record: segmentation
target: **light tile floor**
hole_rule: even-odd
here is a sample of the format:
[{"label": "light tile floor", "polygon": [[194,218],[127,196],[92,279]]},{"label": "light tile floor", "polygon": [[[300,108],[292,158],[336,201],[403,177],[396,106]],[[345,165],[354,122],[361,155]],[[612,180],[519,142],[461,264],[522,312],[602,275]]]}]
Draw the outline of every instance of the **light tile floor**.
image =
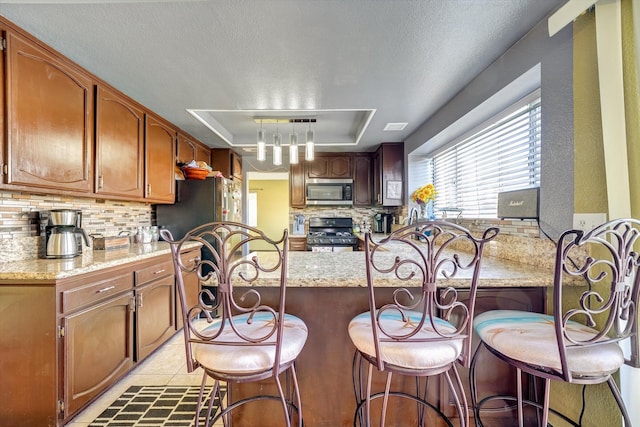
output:
[{"label": "light tile floor", "polygon": [[202,370],[198,369],[191,374],[187,373],[183,333],[179,330],[170,340],[112,387],[93,403],[71,420],[65,427],[88,427],[92,421],[125,391],[132,385],[189,385],[200,386],[202,378]]}]

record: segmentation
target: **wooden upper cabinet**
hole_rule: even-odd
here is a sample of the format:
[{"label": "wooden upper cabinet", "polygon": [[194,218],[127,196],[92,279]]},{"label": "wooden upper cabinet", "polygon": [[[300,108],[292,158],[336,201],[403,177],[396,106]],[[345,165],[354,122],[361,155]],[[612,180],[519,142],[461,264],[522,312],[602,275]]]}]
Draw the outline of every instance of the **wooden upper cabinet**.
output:
[{"label": "wooden upper cabinet", "polygon": [[146,113],[145,118],[145,175],[146,179],[145,200],[161,203],[174,203],[175,199],[175,181],[174,176],[176,137],[176,131],[169,123],[150,113]]},{"label": "wooden upper cabinet", "polygon": [[112,196],[120,196],[128,198],[140,199],[144,197],[143,175],[144,167],[144,112],[126,97],[104,87],[98,86],[96,92],[96,193]]},{"label": "wooden upper cabinet", "polygon": [[372,203],[372,161],[369,153],[362,154],[358,154],[354,155],[354,206],[370,206]]},{"label": "wooden upper cabinet", "polygon": [[189,162],[195,159],[196,151],[196,144],[194,140],[188,136],[183,133],[179,132],[178,134],[176,164],[181,165]]},{"label": "wooden upper cabinet", "polygon": [[203,161],[210,165],[211,163],[211,149],[195,139],[182,132],[178,132],[176,164],[181,165],[189,162],[192,160]]},{"label": "wooden upper cabinet", "polygon": [[[207,163],[209,166],[211,163],[211,149],[207,146],[203,144],[199,144],[197,143],[195,147],[195,160],[198,161],[203,161]],[[241,164],[240,167],[241,169]]]},{"label": "wooden upper cabinet", "polygon": [[215,148],[211,150],[211,165],[213,170],[221,172],[224,177],[230,178],[238,180],[242,180],[242,157],[230,149],[217,149]]},{"label": "wooden upper cabinet", "polygon": [[11,32],[7,32],[7,65],[7,128],[8,174],[5,179],[6,183],[82,193],[93,192],[93,79],[71,63],[29,40]]},{"label": "wooden upper cabinet", "polygon": [[307,173],[309,178],[352,178],[351,160],[351,156],[347,155],[322,155],[320,154],[315,157],[314,161],[308,163]]},{"label": "wooden upper cabinet", "polygon": [[305,192],[305,186],[304,163],[299,163],[297,164],[291,164],[289,174],[289,185],[290,207],[300,208],[304,208],[306,203]]},{"label": "wooden upper cabinet", "polygon": [[402,206],[404,201],[404,143],[382,143],[376,152],[374,159],[374,192],[376,195],[376,203],[383,206]]}]

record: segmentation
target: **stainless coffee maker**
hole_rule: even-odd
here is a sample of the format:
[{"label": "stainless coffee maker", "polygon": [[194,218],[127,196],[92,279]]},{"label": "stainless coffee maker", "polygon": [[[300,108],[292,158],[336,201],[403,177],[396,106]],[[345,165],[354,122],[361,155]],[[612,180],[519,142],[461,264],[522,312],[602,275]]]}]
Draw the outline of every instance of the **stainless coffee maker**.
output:
[{"label": "stainless coffee maker", "polygon": [[89,246],[88,236],[85,231],[81,228],[82,220],[82,214],[80,210],[62,209],[41,212],[41,221],[46,218],[44,246],[44,258],[71,258],[82,254],[83,243]]}]

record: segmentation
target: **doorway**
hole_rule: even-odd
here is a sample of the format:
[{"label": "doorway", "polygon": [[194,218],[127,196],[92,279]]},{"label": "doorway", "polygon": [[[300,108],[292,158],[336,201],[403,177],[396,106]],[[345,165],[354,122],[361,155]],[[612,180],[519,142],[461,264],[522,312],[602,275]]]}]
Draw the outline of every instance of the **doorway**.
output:
[{"label": "doorway", "polygon": [[[289,177],[287,172],[247,172],[246,177],[247,181],[247,223],[263,231],[271,238],[276,240],[282,237],[284,229],[289,229]],[[257,251],[264,250],[267,246],[262,246],[257,242],[251,242],[250,251]]]}]

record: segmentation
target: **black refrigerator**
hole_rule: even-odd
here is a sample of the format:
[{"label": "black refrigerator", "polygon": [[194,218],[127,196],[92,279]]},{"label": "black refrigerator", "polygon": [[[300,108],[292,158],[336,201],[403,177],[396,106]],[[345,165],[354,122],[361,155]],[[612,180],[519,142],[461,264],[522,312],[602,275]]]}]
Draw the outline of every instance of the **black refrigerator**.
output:
[{"label": "black refrigerator", "polygon": [[[176,240],[181,239],[189,230],[206,223],[216,221],[229,221],[242,222],[241,213],[241,192],[239,184],[225,178],[217,178],[211,177],[204,180],[182,180],[176,181],[176,202],[172,205],[156,205],[156,222],[159,227],[168,229]],[[203,248],[201,258],[214,261],[211,252]],[[216,288],[209,288],[213,295],[217,295]],[[209,273],[205,268],[204,273]]]}]

